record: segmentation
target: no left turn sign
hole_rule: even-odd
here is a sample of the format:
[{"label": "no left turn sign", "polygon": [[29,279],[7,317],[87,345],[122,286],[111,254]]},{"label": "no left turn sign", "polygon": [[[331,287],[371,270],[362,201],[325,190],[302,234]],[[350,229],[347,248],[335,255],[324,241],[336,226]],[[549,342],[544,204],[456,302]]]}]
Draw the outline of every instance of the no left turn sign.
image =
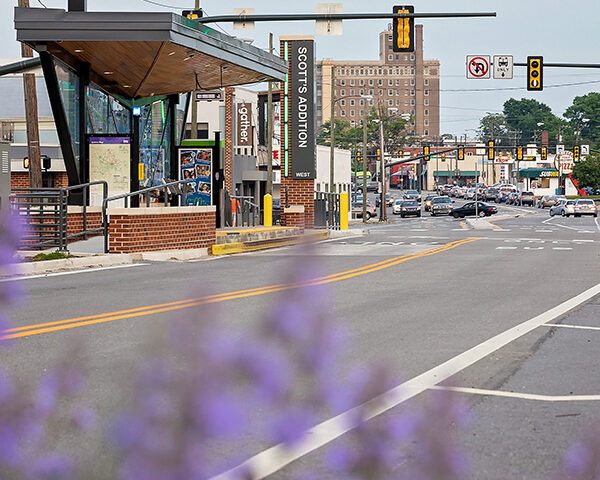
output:
[{"label": "no left turn sign", "polygon": [[467,57],[467,79],[490,79],[490,55],[471,55]]}]

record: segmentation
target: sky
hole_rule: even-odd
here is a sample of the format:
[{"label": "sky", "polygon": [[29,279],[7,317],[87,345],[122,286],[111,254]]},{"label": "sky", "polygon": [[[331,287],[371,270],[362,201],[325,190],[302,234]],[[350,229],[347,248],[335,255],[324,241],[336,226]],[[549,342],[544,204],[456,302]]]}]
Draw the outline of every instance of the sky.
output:
[{"label": "sky", "polygon": [[[533,98],[550,106],[559,117],[577,96],[600,90],[600,69],[580,69],[548,68],[544,70],[544,92],[526,92],[526,67],[515,67],[515,77],[511,80],[466,79],[466,55],[513,55],[516,62],[525,62],[528,55],[542,55],[545,62],[578,63],[600,63],[600,52],[597,48],[600,38],[597,22],[600,17],[600,0],[464,0],[452,2],[445,0],[414,1],[415,12],[497,12],[497,18],[439,19],[418,19],[424,26],[424,59],[438,59],[441,63],[440,109],[441,117],[441,133],[473,137],[479,125],[479,119],[487,113],[500,113],[504,102],[510,98]],[[378,60],[378,33],[387,28],[388,20],[344,21],[343,36],[316,36],[316,57],[350,60]],[[314,13],[317,2],[291,0],[200,0],[206,15],[232,14],[234,8],[254,8],[256,13]],[[88,11],[180,11],[194,6],[194,0],[88,0]],[[254,46],[268,49],[268,34],[315,34],[314,22],[279,22],[275,23],[257,23],[255,30],[233,30],[231,24],[219,24],[220,28],[231,35],[254,39]],[[0,0],[0,57],[18,57],[20,50],[15,38],[12,11],[18,0]],[[343,13],[388,12],[395,4],[378,0],[366,2],[348,0],[343,3]],[[30,0],[31,7],[66,8],[67,0]],[[156,2],[167,6],[152,5]]]}]

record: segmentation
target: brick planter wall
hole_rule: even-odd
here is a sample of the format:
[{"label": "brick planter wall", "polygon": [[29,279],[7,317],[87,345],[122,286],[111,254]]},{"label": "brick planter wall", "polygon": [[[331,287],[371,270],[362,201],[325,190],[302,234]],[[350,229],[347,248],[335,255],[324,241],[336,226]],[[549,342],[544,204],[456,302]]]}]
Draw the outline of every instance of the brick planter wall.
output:
[{"label": "brick planter wall", "polygon": [[216,209],[213,205],[206,207],[164,207],[142,208],[117,208],[108,210],[109,222],[109,253],[127,253],[148,251],[182,249],[211,248],[216,242]]},{"label": "brick planter wall", "polygon": [[[77,206],[68,206],[67,217],[67,235],[70,235],[83,232],[83,207]],[[88,230],[102,227],[102,211],[101,207],[87,207],[87,228]],[[83,234],[70,240],[71,241],[76,241],[83,240]],[[98,232],[88,236],[90,237],[102,235],[102,232]]]},{"label": "brick planter wall", "polygon": [[[29,172],[11,172],[11,189],[16,190],[20,188],[29,188],[30,184],[29,179]],[[63,188],[68,186],[68,177],[66,172],[53,172],[54,178],[54,188]]]},{"label": "brick planter wall", "polygon": [[294,205],[283,209],[281,216],[282,224],[288,227],[295,227],[300,229],[301,233],[304,233],[305,225],[305,209],[303,205]]}]

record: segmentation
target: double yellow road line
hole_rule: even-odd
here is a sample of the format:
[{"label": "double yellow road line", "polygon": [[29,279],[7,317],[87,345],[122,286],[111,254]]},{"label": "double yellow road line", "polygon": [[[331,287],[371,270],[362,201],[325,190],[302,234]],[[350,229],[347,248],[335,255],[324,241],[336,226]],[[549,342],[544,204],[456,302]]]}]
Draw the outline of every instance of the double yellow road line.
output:
[{"label": "double yellow road line", "polygon": [[450,242],[441,246],[412,255],[405,255],[392,258],[358,268],[312,279],[301,282],[285,283],[194,298],[178,301],[88,316],[31,325],[6,330],[0,340],[14,339],[114,321],[186,309],[201,305],[261,295],[299,288],[311,287],[340,281],[379,271],[415,259],[438,254],[477,240],[476,237]]}]

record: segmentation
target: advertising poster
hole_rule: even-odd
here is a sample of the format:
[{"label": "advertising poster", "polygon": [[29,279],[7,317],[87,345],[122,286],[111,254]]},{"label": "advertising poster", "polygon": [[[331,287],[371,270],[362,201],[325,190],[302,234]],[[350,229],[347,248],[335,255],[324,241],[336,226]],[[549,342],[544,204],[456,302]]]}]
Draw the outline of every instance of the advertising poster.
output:
[{"label": "advertising poster", "polygon": [[[130,162],[131,158],[130,141],[130,137],[89,137],[89,157],[90,179],[91,182],[103,180],[108,182],[108,197],[130,192]],[[94,186],[90,188],[90,205],[97,206],[102,205],[102,186]]]},{"label": "advertising poster", "polygon": [[188,180],[191,192],[187,195],[186,206],[205,206],[212,205],[212,149],[208,148],[181,148],[179,152],[180,180]]}]

